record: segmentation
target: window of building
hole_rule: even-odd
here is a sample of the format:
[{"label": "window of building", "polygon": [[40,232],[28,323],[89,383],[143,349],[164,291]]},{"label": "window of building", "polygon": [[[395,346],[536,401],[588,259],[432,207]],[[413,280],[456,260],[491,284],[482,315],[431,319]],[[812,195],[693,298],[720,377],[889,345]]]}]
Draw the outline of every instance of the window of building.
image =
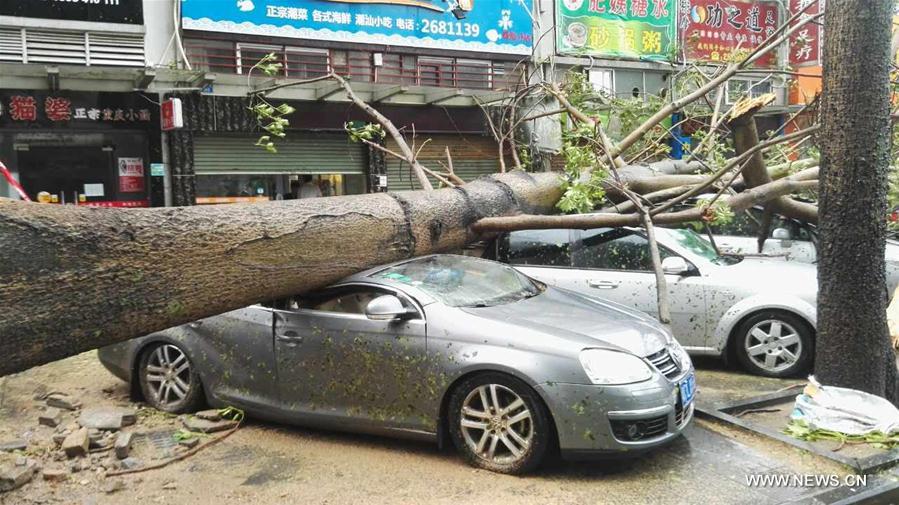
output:
[{"label": "window of building", "polygon": [[[283,47],[279,46],[237,43],[237,73],[242,74],[248,73],[257,63],[269,54],[274,53],[278,58],[279,62],[284,63],[284,56]],[[284,70],[282,67],[282,74]]]},{"label": "window of building", "polygon": [[301,79],[307,79],[327,75],[329,72],[329,54],[327,50],[321,49],[314,49],[294,47],[286,47],[284,53],[285,67],[284,71],[286,76]]},{"label": "window of building", "polygon": [[490,89],[492,85],[492,66],[490,61],[476,60],[466,60],[460,59],[456,61],[456,70],[455,75],[456,79],[455,86],[462,88]]},{"label": "window of building", "polygon": [[745,96],[756,98],[773,91],[771,79],[767,77],[756,79],[732,79],[727,82],[727,104],[734,104],[741,98]]},{"label": "window of building", "polygon": [[614,71],[609,69],[590,69],[588,72],[588,79],[595,91],[611,96],[615,96],[615,88]]}]

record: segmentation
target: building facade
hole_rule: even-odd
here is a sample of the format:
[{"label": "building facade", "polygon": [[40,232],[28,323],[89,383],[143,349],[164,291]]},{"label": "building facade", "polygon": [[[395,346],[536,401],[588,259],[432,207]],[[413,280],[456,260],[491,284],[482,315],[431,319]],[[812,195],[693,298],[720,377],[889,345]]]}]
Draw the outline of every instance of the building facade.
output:
[{"label": "building facade", "polygon": [[[451,158],[455,169],[465,180],[496,171],[501,158],[510,154],[508,146],[498,146],[483,108],[538,79],[560,79],[570,71],[583,72],[595,87],[614,97],[641,99],[680,92],[671,83],[691,62],[721,63],[736,51],[756,48],[803,1],[743,0],[542,0],[358,2],[311,0],[105,0],[98,2],[7,2],[0,6],[0,132],[0,158],[33,199],[44,191],[55,202],[111,206],[185,205],[264,201],[310,194],[335,195],[417,188],[408,164],[349,140],[344,126],[371,122],[364,112],[351,104],[336,83],[319,79],[333,71],[348,78],[357,94],[391,119],[420,150],[422,162],[437,169]],[[791,110],[787,78],[779,69],[798,58],[817,62],[819,33],[804,33],[728,83],[725,105],[745,94],[775,93],[778,100],[764,111],[760,130],[776,129]],[[252,91],[276,86],[280,88],[265,95],[271,104],[292,106],[286,138],[274,139],[276,155],[256,145],[263,133],[259,119],[249,110]],[[532,148],[550,155],[561,147],[558,118],[529,122]],[[160,131],[160,103],[173,97],[181,100],[185,126],[168,132]],[[280,66],[268,75],[256,65],[265,57]],[[14,189],[0,177],[0,195],[15,197]],[[397,147],[386,138],[385,149]]]}]

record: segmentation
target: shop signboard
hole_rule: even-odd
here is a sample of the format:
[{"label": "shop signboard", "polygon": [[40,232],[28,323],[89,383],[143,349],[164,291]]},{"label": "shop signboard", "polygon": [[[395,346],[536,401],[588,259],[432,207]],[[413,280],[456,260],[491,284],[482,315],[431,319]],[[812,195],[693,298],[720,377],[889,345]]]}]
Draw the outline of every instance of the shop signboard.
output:
[{"label": "shop signboard", "polygon": [[85,21],[111,23],[143,24],[143,0],[5,0],[0,2],[0,15],[73,21]]},{"label": "shop signboard", "polygon": [[169,131],[181,128],[183,127],[182,103],[180,98],[172,98],[162,102],[160,109],[161,121],[161,129],[164,131]]},{"label": "shop signboard", "polygon": [[[717,62],[728,61],[735,50],[750,52],[758,47],[778,28],[780,20],[777,3],[772,1],[746,0],[688,0],[687,7],[680,12],[680,22],[685,52],[688,60]],[[758,67],[769,67],[777,64],[776,50],[761,57],[754,64]]]},{"label": "shop signboard", "polygon": [[32,128],[39,126],[54,128],[74,127],[87,129],[117,127],[132,129],[151,129],[158,124],[158,107],[137,93],[108,93],[63,91],[55,92],[24,90],[0,90],[0,127],[21,128]]},{"label": "shop signboard", "polygon": [[533,22],[526,3],[518,0],[241,0],[182,0],[182,25],[184,29],[240,34],[398,46],[447,50],[473,51],[485,53],[531,54],[533,42]]},{"label": "shop signboard", "polygon": [[126,193],[139,193],[145,190],[143,158],[118,158],[119,192]]},{"label": "shop signboard", "polygon": [[[789,43],[789,65],[794,66],[815,66],[820,65],[820,56],[822,52],[822,45],[823,39],[822,35],[823,29],[818,23],[808,22],[791,35]],[[802,11],[801,18],[817,15],[823,11],[823,0],[789,0],[789,12],[791,16],[796,13]]]},{"label": "shop signboard", "polygon": [[557,52],[561,54],[652,60],[671,60],[675,55],[675,18],[676,4],[674,0],[562,0],[556,2]]}]

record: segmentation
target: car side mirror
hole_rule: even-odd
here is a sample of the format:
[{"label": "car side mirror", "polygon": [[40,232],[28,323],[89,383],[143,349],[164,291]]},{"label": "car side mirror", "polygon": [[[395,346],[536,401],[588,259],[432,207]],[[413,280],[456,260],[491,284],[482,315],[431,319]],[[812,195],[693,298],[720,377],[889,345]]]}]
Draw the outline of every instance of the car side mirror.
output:
[{"label": "car side mirror", "polygon": [[382,295],[370,301],[365,309],[365,314],[368,319],[380,321],[389,321],[403,318],[408,316],[409,312],[403,305],[399,298],[393,295]]},{"label": "car side mirror", "polygon": [[662,262],[662,269],[665,274],[674,275],[682,275],[687,273],[690,271],[690,267],[684,258],[678,256],[666,257]]},{"label": "car side mirror", "polygon": [[792,243],[792,238],[791,234],[789,230],[785,228],[775,228],[772,233],[772,238],[776,240],[781,240],[781,247],[791,247]]}]

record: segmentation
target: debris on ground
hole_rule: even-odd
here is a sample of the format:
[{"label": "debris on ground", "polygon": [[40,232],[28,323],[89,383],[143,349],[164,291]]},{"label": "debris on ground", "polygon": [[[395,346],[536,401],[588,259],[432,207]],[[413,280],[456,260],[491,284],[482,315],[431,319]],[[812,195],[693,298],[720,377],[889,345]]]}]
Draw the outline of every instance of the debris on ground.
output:
[{"label": "debris on ground", "polygon": [[45,481],[58,482],[64,481],[68,479],[68,473],[66,470],[57,468],[45,468],[42,472],[42,476]]},{"label": "debris on ground", "polygon": [[790,420],[784,432],[796,438],[806,441],[832,440],[842,443],[867,443],[882,448],[890,448],[899,446],[899,409],[884,398],[857,390],[821,385],[812,375],[802,394],[797,396]]},{"label": "debris on ground", "polygon": [[13,441],[0,442],[0,452],[5,452],[24,451],[27,447],[27,441],[23,440],[11,440]]},{"label": "debris on ground", "polygon": [[186,416],[181,420],[184,426],[188,431],[203,433],[214,433],[233,429],[238,426],[238,421],[226,420],[212,421],[193,416]]},{"label": "debris on ground", "polygon": [[45,400],[46,406],[70,411],[74,411],[81,408],[81,402],[73,397],[65,393],[56,392],[48,395]]},{"label": "debris on ground", "polygon": [[45,411],[40,414],[38,420],[39,424],[50,427],[57,427],[61,423],[62,417],[62,413],[60,409],[55,407],[48,407]]},{"label": "debris on ground", "polygon": [[29,460],[23,465],[19,465],[12,462],[0,463],[0,492],[7,492],[21,487],[30,482],[39,468],[38,464],[34,460]]},{"label": "debris on ground", "polygon": [[102,490],[107,494],[112,494],[125,489],[125,484],[122,480],[116,479],[110,479],[112,480],[107,480]]},{"label": "debris on ground", "polygon": [[83,427],[101,430],[119,430],[124,427],[135,424],[137,418],[135,410],[115,407],[101,407],[99,408],[84,409],[78,419],[78,423]]},{"label": "debris on ground", "polygon": [[121,460],[127,458],[130,453],[133,436],[133,432],[121,432],[117,434],[114,445],[115,454],[117,458]]},{"label": "debris on ground", "polygon": [[73,432],[64,439],[62,444],[62,448],[68,458],[82,457],[88,454],[89,444],[90,442],[88,430],[87,428],[82,428]]}]

